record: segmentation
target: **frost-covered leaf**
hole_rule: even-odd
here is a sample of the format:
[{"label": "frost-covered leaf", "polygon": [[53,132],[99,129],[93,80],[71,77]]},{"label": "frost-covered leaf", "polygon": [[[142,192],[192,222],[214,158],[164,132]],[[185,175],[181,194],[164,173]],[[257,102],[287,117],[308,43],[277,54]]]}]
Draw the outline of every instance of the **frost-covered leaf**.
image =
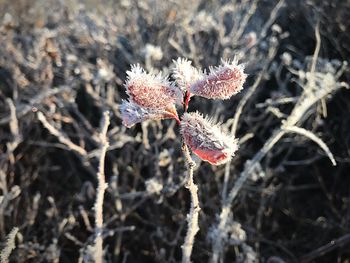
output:
[{"label": "frost-covered leaf", "polygon": [[245,81],[247,76],[244,72],[244,67],[238,64],[236,60],[230,61],[223,61],[222,65],[215,68],[211,68],[209,73],[202,78],[191,85],[190,90],[191,94],[201,96],[210,99],[228,99],[232,96],[236,94],[243,89],[243,85]]},{"label": "frost-covered leaf", "polygon": [[120,109],[124,125],[129,128],[136,124],[146,120],[154,119],[153,120],[159,119],[157,120],[162,119],[177,118],[177,114],[174,105],[167,107],[169,108],[163,109],[152,109],[140,107],[140,106],[132,102],[124,100],[120,107]]},{"label": "frost-covered leaf", "polygon": [[181,121],[181,132],[183,137],[186,144],[191,148],[192,152],[199,156],[202,160],[206,161],[214,165],[219,165],[225,163],[231,159],[238,147],[237,141],[234,137],[223,132],[219,126],[207,118],[204,118],[198,111],[193,113],[185,113]]},{"label": "frost-covered leaf", "polygon": [[181,90],[172,83],[167,80],[167,78],[162,77],[161,74],[156,75],[145,72],[143,68],[140,67],[140,65],[132,65],[131,71],[127,71],[128,76],[127,81],[125,85],[126,89],[131,101],[140,106],[145,108],[156,109],[164,109],[169,107],[177,103],[181,103],[183,96]]}]

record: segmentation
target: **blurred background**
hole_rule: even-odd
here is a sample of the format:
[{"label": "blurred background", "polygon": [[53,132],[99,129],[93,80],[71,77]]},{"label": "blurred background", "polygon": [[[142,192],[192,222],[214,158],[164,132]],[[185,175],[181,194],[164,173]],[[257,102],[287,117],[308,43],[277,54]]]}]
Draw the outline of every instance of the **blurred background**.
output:
[{"label": "blurred background", "polygon": [[138,63],[147,70],[170,76],[174,58],[185,57],[192,61],[194,66],[204,69],[221,64],[221,59],[237,59],[244,64],[248,77],[244,90],[230,100],[218,101],[195,98],[191,100],[190,111],[198,110],[223,124],[226,129],[233,129],[235,111],[244,100],[236,131],[241,147],[229,165],[213,166],[198,160],[195,175],[201,207],[199,226],[192,255],[193,262],[210,262],[218,236],[216,231],[223,202],[243,170],[287,119],[295,119],[295,125],[308,131],[325,143],[338,165],[333,166],[325,151],[309,137],[294,132],[286,134],[264,155],[231,205],[230,219],[222,239],[220,262],[350,262],[350,92],[346,85],[349,81],[350,25],[350,0],[230,0],[161,1],[157,0],[130,1],[26,0],[0,0],[0,246],[5,247],[6,237],[13,227],[19,228],[9,262],[92,262],[91,251],[94,235],[94,205],[99,151],[99,126],[103,111],[110,110],[111,121],[108,134],[110,145],[107,152],[105,170],[107,185],[104,204],[104,245],[106,262],[180,262],[181,248],[186,231],[186,217],[190,204],[190,196],[184,186],[186,167],[182,156],[179,129],[174,120],[144,122],[128,129],[122,125],[119,107],[122,100],[127,98],[123,85],[130,65]]}]

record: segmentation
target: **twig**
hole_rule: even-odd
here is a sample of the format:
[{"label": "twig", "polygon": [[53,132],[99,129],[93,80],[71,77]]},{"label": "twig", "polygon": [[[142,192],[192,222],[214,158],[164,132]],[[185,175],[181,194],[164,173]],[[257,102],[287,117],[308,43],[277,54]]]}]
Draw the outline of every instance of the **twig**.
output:
[{"label": "twig", "polygon": [[103,205],[105,189],[108,187],[105,181],[105,174],[104,170],[106,153],[108,146],[107,132],[110,121],[109,112],[105,111],[101,122],[101,126],[100,141],[101,141],[100,148],[101,153],[100,153],[98,173],[97,174],[98,180],[98,184],[95,203],[94,207],[95,213],[95,237],[94,262],[99,263],[103,263],[103,239],[102,235],[103,225]]},{"label": "twig", "polygon": [[3,250],[1,252],[1,263],[5,263],[9,262],[9,257],[12,251],[15,247],[15,238],[17,234],[19,229],[16,227],[14,227],[11,231],[7,237],[7,241],[5,246]]},{"label": "twig", "polygon": [[269,18],[269,20],[265,23],[263,27],[260,31],[260,34],[254,45],[250,46],[247,50],[251,49],[261,42],[261,40],[265,38],[267,34],[267,32],[271,25],[273,24],[277,17],[279,13],[279,10],[284,6],[285,2],[285,0],[280,0],[275,6],[271,12]]},{"label": "twig", "polygon": [[[273,9],[270,13],[269,18],[270,19],[266,22],[261,30],[260,37],[260,39],[264,38],[266,35],[268,30],[272,24],[273,24],[277,17],[281,8],[284,6],[285,2],[285,0],[280,0]],[[258,44],[258,41],[257,42]]]},{"label": "twig", "polygon": [[81,156],[85,156],[87,153],[84,148],[81,147],[73,143],[70,139],[57,129],[51,124],[49,123],[43,113],[39,111],[37,114],[38,116],[39,121],[42,123],[44,127],[62,143],[68,147],[70,149],[76,152]]},{"label": "twig", "polygon": [[[15,105],[16,107],[16,115],[18,119],[24,116],[32,110],[34,104],[39,104],[44,100],[49,97],[65,91],[69,91],[72,89],[66,86],[62,86],[58,88],[51,89],[46,92],[41,93],[30,100],[28,104],[20,105]],[[12,116],[8,116],[1,119],[0,120],[0,126],[8,123],[12,120]]]},{"label": "twig", "polygon": [[11,163],[14,164],[15,160],[15,158],[13,154],[15,150],[21,142],[21,138],[19,130],[19,125],[18,120],[16,114],[16,108],[12,100],[10,99],[6,99],[6,101],[9,107],[10,111],[10,117],[9,126],[11,133],[13,137],[12,141],[7,143],[7,156],[8,156]]},{"label": "twig", "polygon": [[266,71],[267,67],[267,64],[264,69],[260,72],[253,85],[239,102],[235,114],[233,118],[233,123],[231,128],[231,132],[232,134],[236,134],[237,129],[238,125],[238,122],[242,113],[244,107],[248,101],[251,96],[253,95],[260,83]]},{"label": "twig", "polygon": [[[261,82],[268,68],[269,64],[270,63],[266,63],[264,67],[257,77],[253,84],[249,89],[247,92],[239,102],[234,116],[231,128],[231,133],[232,135],[236,135],[239,120],[244,108],[247,104],[248,101],[252,96]],[[231,162],[230,160],[225,166],[224,180],[223,184],[222,199],[223,203],[227,195],[227,189],[230,172]],[[273,61],[272,60],[276,53],[276,49],[273,49],[269,51],[269,56],[268,54],[269,61]]]},{"label": "twig", "polygon": [[[261,72],[260,73],[255,81],[253,86],[252,86],[241,100],[240,100],[233,118],[233,123],[231,127],[231,134],[235,135],[237,130],[238,124],[238,122],[242,113],[244,107],[249,99],[253,94],[260,83],[265,72],[266,68],[265,66],[265,69]],[[230,172],[231,162],[230,160],[225,166],[224,180],[223,185],[222,196],[222,200],[224,201],[227,195],[227,189]]]},{"label": "twig", "polygon": [[[324,74],[319,74],[316,82],[314,77],[308,78],[304,86],[304,90],[295,105],[291,113],[287,119],[282,121],[282,126],[276,129],[261,149],[251,160],[247,162],[244,169],[240,174],[233,187],[230,191],[228,197],[224,200],[221,211],[218,224],[216,228],[216,233],[215,238],[212,242],[213,255],[211,259],[213,263],[218,262],[221,254],[222,254],[224,242],[227,235],[227,224],[231,218],[232,214],[231,213],[230,206],[249,177],[254,170],[256,165],[260,162],[278,141],[282,138],[284,134],[288,132],[285,127],[294,127],[302,121],[305,116],[305,114],[311,107],[315,103],[343,86],[338,83],[336,79]],[[315,141],[327,152],[328,147],[325,148],[324,145],[317,140],[317,136],[312,136],[308,133],[305,134],[311,139]],[[315,49],[315,56],[318,56],[318,43]],[[297,130],[300,134],[302,128],[293,129],[294,133]],[[229,166],[225,172],[229,175]],[[234,123],[232,128],[235,129],[237,124]],[[334,158],[330,157],[333,163]],[[313,65],[311,70],[315,70]],[[316,75],[316,72],[310,75]]]},{"label": "twig", "polygon": [[305,263],[309,262],[313,260],[318,257],[322,256],[327,253],[350,242],[350,234],[347,234],[335,240],[330,241],[329,243],[325,245],[320,247],[306,255],[301,258],[300,262]]},{"label": "twig", "polygon": [[10,130],[14,137],[20,136],[19,135],[19,127],[18,120],[16,116],[16,108],[13,102],[9,97],[6,101],[10,109],[10,117],[9,124]]},{"label": "twig", "polygon": [[186,160],[188,171],[187,180],[185,187],[189,190],[191,197],[191,206],[190,211],[187,216],[188,227],[184,243],[182,246],[182,263],[187,263],[191,262],[191,255],[193,247],[195,235],[199,231],[198,220],[200,208],[199,204],[198,193],[198,187],[193,181],[193,171],[195,164],[190,155],[187,145],[184,142],[182,148]]},{"label": "twig", "polygon": [[303,128],[302,128],[295,126],[287,126],[282,128],[288,132],[293,132],[298,134],[303,135],[308,138],[312,140],[320,146],[324,151],[327,155],[331,162],[332,162],[333,166],[336,166],[336,162],[332,153],[326,144],[319,138],[313,133]]},{"label": "twig", "polygon": [[271,149],[280,139],[286,132],[278,128],[273,134],[266,142],[259,152],[255,154],[252,160],[247,163],[244,170],[240,175],[236,181],[233,187],[230,191],[228,196],[223,203],[222,208],[220,215],[220,219],[219,223],[217,227],[217,235],[214,241],[213,246],[212,262],[218,262],[221,253],[223,249],[223,244],[227,231],[227,222],[229,221],[231,214],[231,210],[230,208],[231,204],[246,181],[255,169],[256,164],[258,164]]},{"label": "twig", "polygon": [[319,20],[316,25],[315,31],[316,45],[314,53],[312,59],[312,63],[310,67],[310,73],[315,73],[317,60],[319,54],[321,43],[321,41],[319,29]]},{"label": "twig", "polygon": [[237,23],[238,27],[237,30],[232,30],[233,40],[231,40],[231,42],[236,43],[242,36],[247,27],[247,25],[252,16],[254,15],[258,5],[258,1],[254,0],[248,8],[248,10],[246,14],[244,15],[242,20]]}]

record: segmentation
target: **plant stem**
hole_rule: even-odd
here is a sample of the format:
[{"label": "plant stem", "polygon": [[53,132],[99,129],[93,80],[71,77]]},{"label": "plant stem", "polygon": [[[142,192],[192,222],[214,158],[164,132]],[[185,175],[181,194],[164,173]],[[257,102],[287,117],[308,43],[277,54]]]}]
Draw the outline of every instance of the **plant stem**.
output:
[{"label": "plant stem", "polygon": [[189,89],[189,87],[186,92],[184,106],[184,112],[187,112],[189,103],[191,96]]},{"label": "plant stem", "polygon": [[99,263],[103,263],[103,240],[102,236],[103,228],[103,205],[105,189],[108,187],[105,181],[105,174],[104,170],[106,153],[109,145],[107,137],[107,132],[110,121],[109,112],[107,111],[103,113],[103,117],[101,123],[101,127],[100,140],[101,142],[100,147],[100,151],[99,166],[97,175],[98,179],[98,184],[95,203],[94,207],[95,211],[95,243],[94,258],[94,262]]},{"label": "plant stem", "polygon": [[182,263],[187,263],[191,262],[191,255],[193,247],[195,235],[199,231],[198,220],[200,208],[199,204],[198,193],[198,185],[194,184],[193,177],[193,171],[195,164],[190,155],[187,145],[184,142],[182,148],[184,154],[187,165],[188,171],[186,183],[185,187],[189,190],[191,197],[191,207],[189,212],[187,216],[188,227],[184,242],[182,246]]}]

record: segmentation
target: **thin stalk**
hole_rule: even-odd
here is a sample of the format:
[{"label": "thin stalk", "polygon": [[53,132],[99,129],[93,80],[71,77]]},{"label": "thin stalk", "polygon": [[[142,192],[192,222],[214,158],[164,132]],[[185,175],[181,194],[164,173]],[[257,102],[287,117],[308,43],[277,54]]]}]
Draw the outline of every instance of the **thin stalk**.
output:
[{"label": "thin stalk", "polygon": [[103,205],[105,189],[108,187],[105,181],[105,173],[104,169],[105,165],[105,158],[107,150],[109,145],[107,137],[107,132],[110,121],[109,112],[107,111],[103,113],[103,117],[101,122],[101,126],[100,141],[101,141],[100,148],[100,153],[98,173],[97,174],[98,184],[94,209],[95,209],[95,241],[94,258],[94,262],[99,263],[103,263],[103,239],[102,235],[103,229]]},{"label": "thin stalk", "polygon": [[189,190],[191,197],[191,207],[189,212],[187,216],[188,227],[184,242],[182,246],[182,263],[191,263],[191,257],[195,236],[199,230],[198,221],[200,208],[199,204],[198,193],[198,186],[194,183],[193,178],[193,171],[195,164],[190,155],[187,145],[184,142],[182,148],[184,154],[188,170],[187,181],[185,187]]}]

